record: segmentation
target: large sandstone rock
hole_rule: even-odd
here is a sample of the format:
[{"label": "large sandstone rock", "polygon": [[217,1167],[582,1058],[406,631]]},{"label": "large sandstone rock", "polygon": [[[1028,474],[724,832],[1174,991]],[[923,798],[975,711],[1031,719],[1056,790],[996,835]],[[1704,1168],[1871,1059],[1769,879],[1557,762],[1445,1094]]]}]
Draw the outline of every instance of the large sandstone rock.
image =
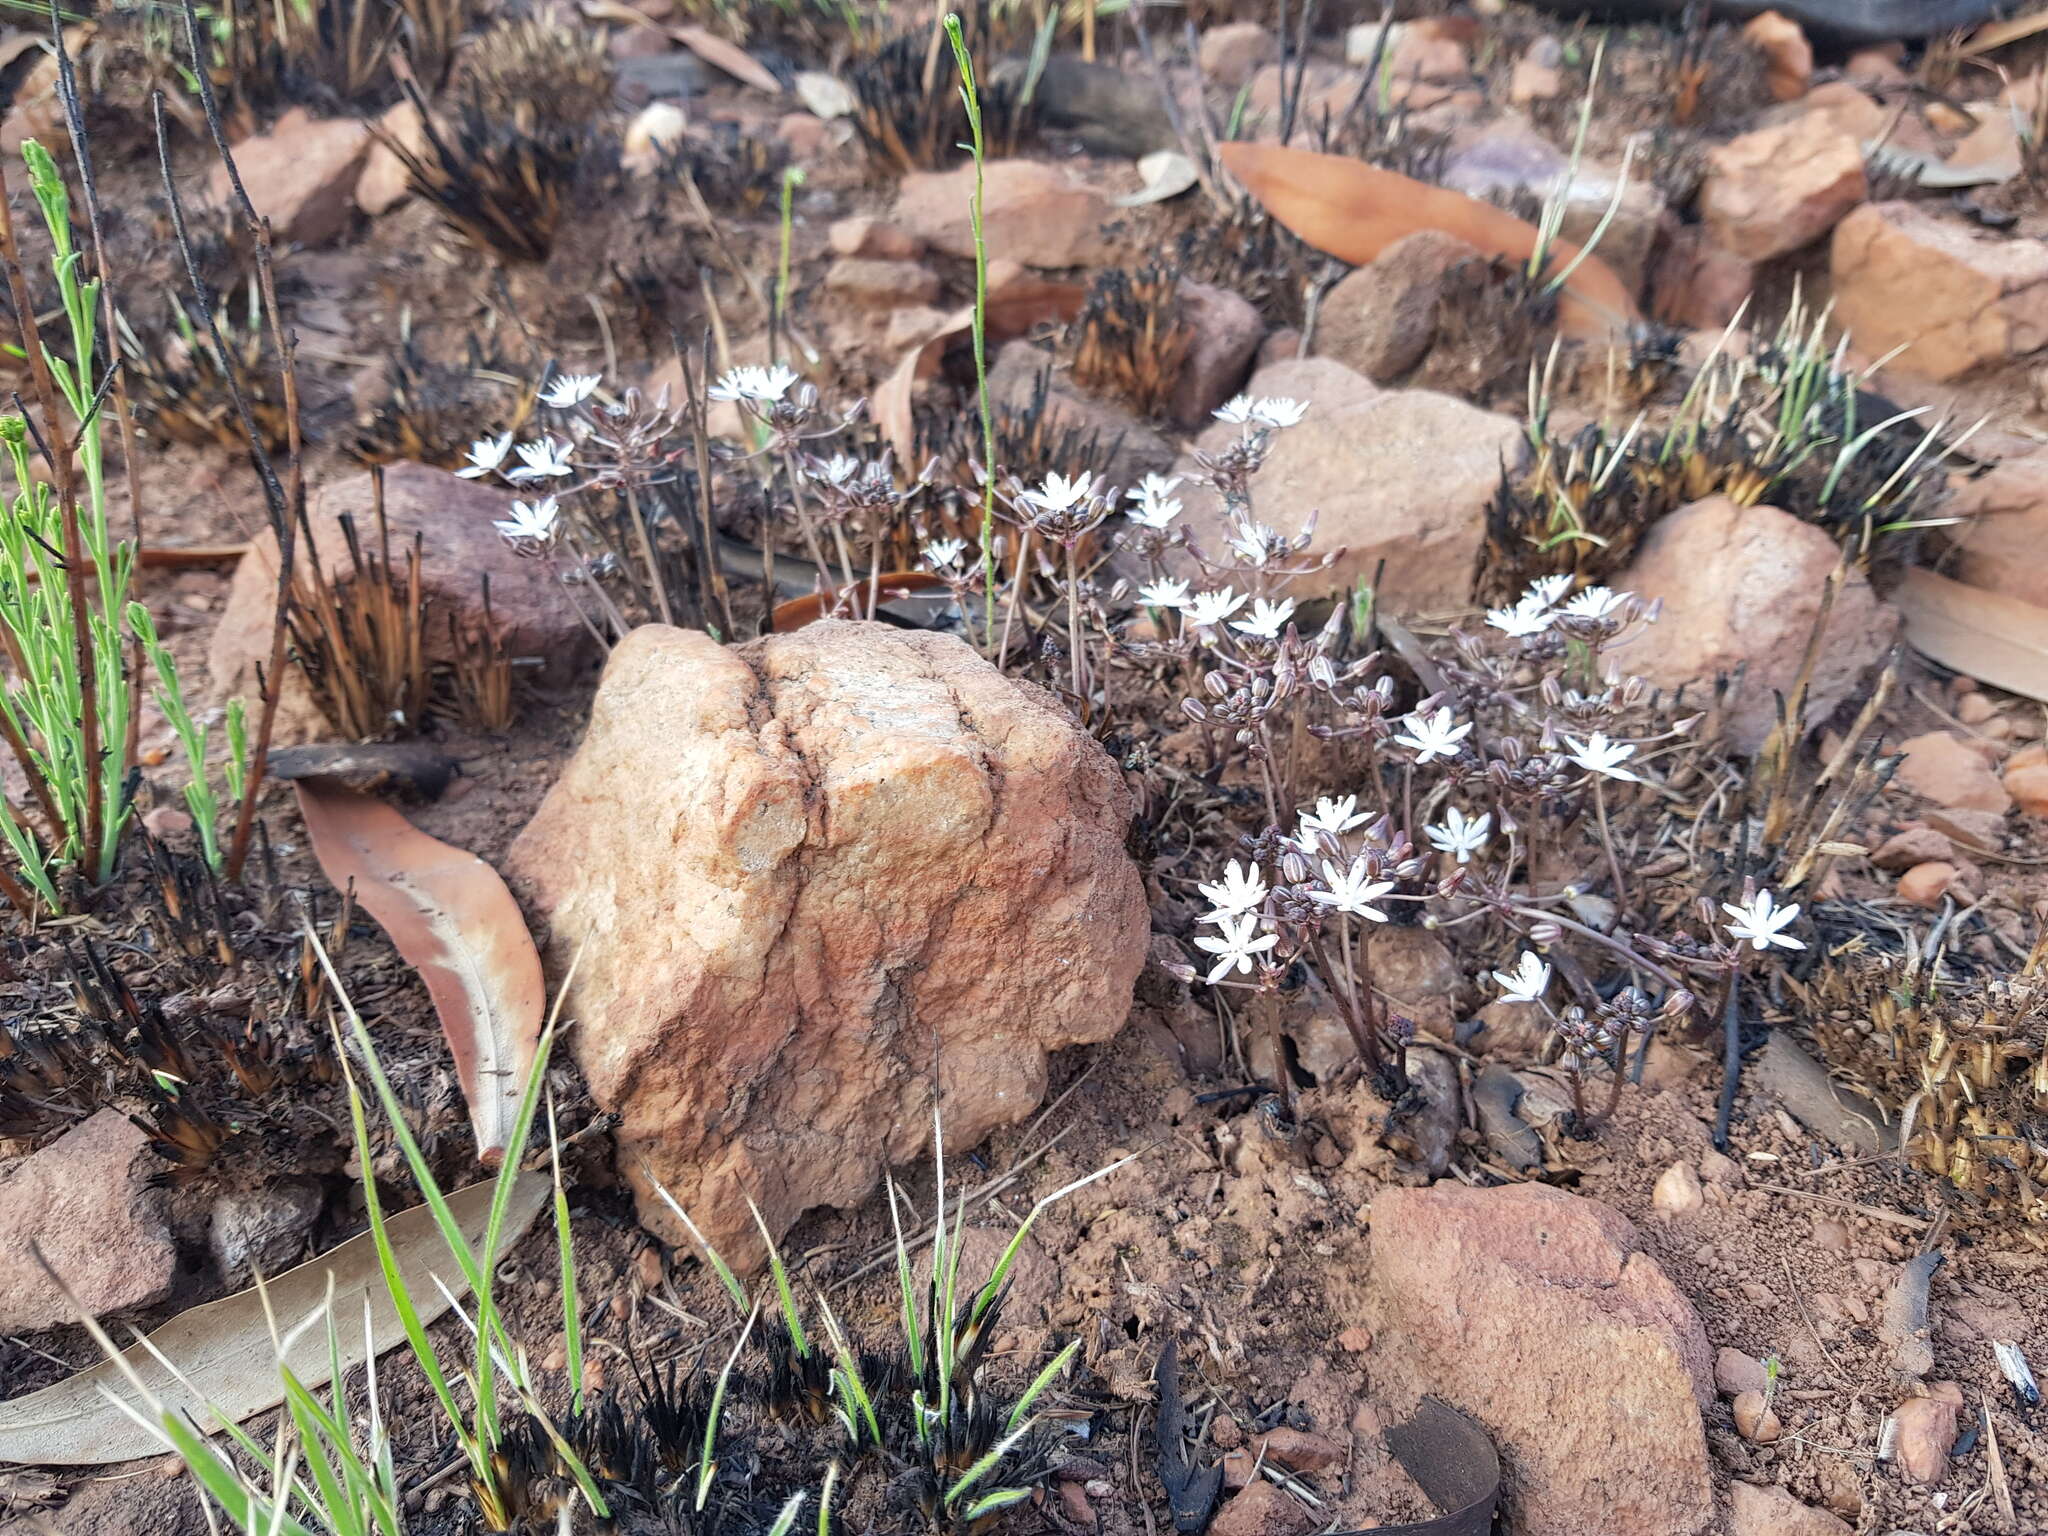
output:
[{"label": "large sandstone rock", "polygon": [[1893,202],[1861,206],[1837,227],[1830,253],[1837,319],[1863,355],[1876,356],[1905,346],[1892,368],[1938,380],[1954,379],[1976,367],[2048,348],[2048,243],[1987,231],[1947,217],[1920,203]]},{"label": "large sandstone rock", "polygon": [[1699,1536],[1718,1529],[1701,1411],[1713,1403],[1713,1356],[1697,1313],[1642,1246],[1631,1223],[1607,1205],[1539,1184],[1477,1189],[1441,1184],[1425,1189],[1383,1189],[1373,1198],[1367,1325],[1373,1334],[1374,1387],[1390,1413],[1401,1414],[1423,1393],[1440,1396],[1483,1422],[1496,1438],[1507,1473],[1508,1524],[1522,1536],[1610,1536],[1617,1531]]},{"label": "large sandstone rock", "polygon": [[1766,1487],[1737,1480],[1730,1485],[1731,1505],[1730,1536],[1853,1536],[1852,1528],[1837,1516],[1801,1502],[1785,1489],[1776,1485]]},{"label": "large sandstone rock", "polygon": [[1828,232],[1868,194],[1861,147],[1854,136],[1815,114],[1743,135],[1711,151],[1698,202],[1703,221],[1720,244],[1744,260],[1758,262],[1802,248]]},{"label": "large sandstone rock", "polygon": [[[1401,614],[1466,604],[1489,504],[1505,464],[1516,467],[1524,448],[1518,423],[1442,394],[1421,390],[1378,390],[1370,381],[1328,359],[1291,360],[1260,371],[1246,388],[1254,396],[1285,396],[1310,402],[1304,422],[1278,433],[1275,446],[1252,485],[1254,512],[1263,521],[1291,535],[1312,511],[1318,514],[1313,552],[1345,550],[1332,568],[1297,584],[1297,592],[1345,590],[1372,577],[1384,560],[1380,599]],[[1223,555],[1227,536],[1219,497],[1192,484],[1182,488],[1185,524],[1211,559]],[[1219,451],[1241,429],[1216,422],[1197,441],[1204,451]],[[1175,473],[1193,473],[1193,461],[1183,461]]]},{"label": "large sandstone rock", "polygon": [[[484,627],[483,578],[489,577],[491,615],[511,656],[541,658],[543,674],[563,680],[594,653],[595,645],[545,563],[517,555],[496,532],[494,520],[507,516],[512,494],[423,464],[399,463],[384,470],[385,522],[394,564],[401,573],[415,535],[422,540],[422,581],[427,604],[425,647],[431,664],[452,659],[451,615],[461,632],[474,638]],[[257,533],[238,566],[209,650],[209,673],[220,694],[255,693],[257,669],[269,660],[278,563],[276,540],[267,528]],[[329,483],[313,494],[309,517],[323,570],[330,582],[347,583],[355,574],[341,520],[350,516],[366,550],[376,551],[378,534],[370,475]],[[322,728],[309,692],[295,666],[288,672],[279,741],[304,740]]]},{"label": "large sandstone rock", "polygon": [[[233,146],[237,172],[258,213],[269,219],[278,240],[309,247],[328,244],[345,232],[354,206],[353,194],[372,142],[366,124],[353,118],[314,119],[304,108],[292,108],[267,131]],[[217,204],[228,204],[233,194],[225,163],[215,164],[208,182],[209,197]]]},{"label": "large sandstone rock", "polygon": [[732,1261],[756,1261],[762,1252],[744,1201],[751,1196],[778,1237],[808,1208],[857,1204],[887,1167],[922,1154],[932,1135],[930,1076],[936,1058],[946,1140],[961,1150],[1039,1105],[1048,1051],[1112,1036],[1126,1019],[1150,928],[1141,879],[1122,846],[1131,803],[1114,763],[1043,692],[1008,680],[953,637],[834,621],[726,649],[701,633],[653,625],[637,630],[611,654],[584,742],[509,855],[509,871],[548,923],[557,972],[581,953],[568,1003],[576,1054],[598,1103],[620,1114],[619,1160],[648,1226],[674,1242],[686,1235],[647,1186],[650,1169]]},{"label": "large sandstone rock", "polygon": [[0,1176],[0,1334],[31,1332],[78,1321],[76,1309],[35,1259],[32,1243],[94,1317],[152,1304],[168,1295],[177,1270],[178,1253],[167,1223],[167,1196],[149,1186],[148,1177],[164,1166],[150,1149],[147,1136],[116,1110],[105,1108]]},{"label": "large sandstone rock", "polygon": [[[1000,160],[987,163],[983,188],[983,226],[988,251],[1030,267],[1054,269],[1093,265],[1105,259],[1111,250],[1101,226],[1119,215],[1105,196],[1054,165],[1032,160]],[[973,257],[975,248],[970,212],[976,170],[970,162],[947,172],[917,172],[903,178],[891,220],[927,246],[956,257]]]},{"label": "large sandstone rock", "polygon": [[[1787,692],[1794,682],[1820,609],[1824,583],[1840,558],[1836,544],[1823,530],[1775,507],[1742,505],[1715,496],[1681,509],[1654,525],[1616,586],[1663,604],[1661,617],[1615,654],[1624,667],[1663,689],[1706,684],[1747,662],[1744,687],[1728,718],[1729,743],[1737,752],[1752,753],[1761,746],[1777,719],[1774,692]],[[1817,722],[1847,698],[1867,668],[1881,661],[1897,630],[1897,614],[1878,600],[1863,575],[1852,572],[1837,598],[1820,647],[1810,684],[1808,718]]]},{"label": "large sandstone rock", "polygon": [[1179,286],[1180,318],[1191,334],[1179,377],[1166,409],[1170,419],[1183,430],[1196,431],[1242,386],[1267,331],[1262,317],[1249,301],[1229,290],[1183,279]]},{"label": "large sandstone rock", "polygon": [[1950,497],[1941,512],[1962,521],[1942,534],[1954,552],[1941,568],[1960,582],[2048,608],[2048,450],[2002,460],[1986,474],[1952,476]]}]

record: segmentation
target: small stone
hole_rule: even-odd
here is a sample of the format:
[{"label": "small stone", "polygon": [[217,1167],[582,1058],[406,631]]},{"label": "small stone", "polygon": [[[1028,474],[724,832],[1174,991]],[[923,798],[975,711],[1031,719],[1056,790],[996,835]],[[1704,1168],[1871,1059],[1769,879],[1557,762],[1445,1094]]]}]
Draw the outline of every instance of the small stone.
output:
[{"label": "small stone", "polygon": [[1247,83],[1257,70],[1274,58],[1278,50],[1275,38],[1265,27],[1255,22],[1246,21],[1211,27],[1201,37],[1198,56],[1203,74],[1210,81],[1229,91],[1235,92]]},{"label": "small stone", "polygon": [[1959,878],[1960,871],[1954,863],[1930,861],[1914,866],[1901,875],[1896,888],[1899,898],[1911,904],[1927,908],[1935,908]]},{"label": "small stone", "polygon": [[[1707,172],[1698,197],[1702,218],[1718,243],[1748,261],[1761,262],[1807,246],[1826,234],[1867,196],[1867,185],[1861,146],[1855,136],[1811,115],[1747,133],[1709,152]],[[1857,331],[1859,345],[1871,346]]]},{"label": "small stone", "polygon": [[1730,1484],[1730,1536],[1853,1536],[1852,1528],[1832,1514],[1803,1503],[1781,1486],[1763,1487],[1739,1481]]},{"label": "small stone", "polygon": [[[362,121],[350,118],[318,119],[297,106],[281,116],[269,131],[235,145],[235,162],[242,184],[258,213],[270,220],[277,240],[311,248],[331,243],[345,231],[354,208],[353,193],[370,147],[369,129]],[[208,189],[212,202],[227,206],[234,197],[225,163],[218,163],[209,174]]]},{"label": "small stone", "polygon": [[2002,813],[2010,808],[2011,799],[1983,753],[1950,731],[1932,731],[1901,741],[1898,750],[1904,755],[1893,780],[1936,805]]},{"label": "small stone", "polygon": [[[377,217],[395,207],[410,194],[409,172],[400,156],[381,139],[372,138],[352,196],[357,207],[368,216]],[[383,133],[416,154],[424,150],[426,139],[419,108],[408,99],[392,106],[378,122]]]},{"label": "small stone", "polygon": [[1179,286],[1180,316],[1191,337],[1167,410],[1168,417],[1185,431],[1197,431],[1208,424],[1213,412],[1241,389],[1265,334],[1265,322],[1251,302],[1229,290],[1183,279]]},{"label": "small stone", "polygon": [[1260,1436],[1253,1444],[1268,1460],[1297,1473],[1312,1475],[1329,1471],[1343,1465],[1348,1456],[1345,1447],[1323,1436],[1283,1425]]},{"label": "small stone", "polygon": [[1731,1412],[1737,1431],[1746,1439],[1756,1443],[1769,1444],[1779,1438],[1782,1432],[1781,1423],[1762,1391],[1748,1390],[1737,1394],[1731,1405]]},{"label": "small stone", "polygon": [[1909,1398],[1895,1412],[1896,1436],[1893,1445],[1894,1462],[1907,1480],[1925,1486],[1940,1482],[1947,1472],[1949,1454],[1958,1435],[1958,1404],[1945,1396],[1933,1395]]},{"label": "small stone", "polygon": [[142,819],[145,828],[151,837],[164,841],[181,839],[192,833],[194,826],[193,818],[188,812],[173,806],[157,806],[145,813]]},{"label": "small stone", "polygon": [[149,1181],[164,1165],[149,1146],[148,1137],[116,1109],[102,1109],[0,1175],[0,1334],[29,1333],[77,1321],[73,1303],[47,1276],[31,1249],[33,1242],[87,1311],[97,1317],[154,1304],[169,1295],[179,1257],[168,1223],[168,1196]]},{"label": "small stone", "polygon": [[1699,1178],[1691,1164],[1682,1161],[1674,1163],[1659,1176],[1653,1189],[1652,1204],[1655,1210],[1667,1216],[1681,1216],[1697,1212],[1704,1204],[1704,1195]]},{"label": "small stone", "polygon": [[1399,239],[1372,262],[1348,274],[1326,295],[1318,315],[1319,350],[1379,383],[1391,382],[1413,370],[1429,352],[1437,332],[1437,314],[1446,274],[1462,261],[1482,259],[1479,252],[1465,241],[1439,231],[1427,230]]},{"label": "small stone", "polygon": [[1339,1349],[1349,1353],[1367,1353],[1372,1349],[1373,1336],[1369,1329],[1354,1325],[1341,1330],[1335,1341]]},{"label": "small stone", "polygon": [[914,237],[900,227],[871,216],[854,216],[835,221],[828,229],[828,243],[835,254],[850,257],[867,257],[888,260],[909,260],[920,254],[922,247]]},{"label": "small stone", "polygon": [[2002,787],[2023,812],[2035,816],[2048,816],[2048,754],[2039,747],[2027,747],[2016,753],[2009,759],[2002,777]]},{"label": "small stone", "polygon": [[1711,333],[1708,346],[1720,345],[1723,330],[1741,314],[1755,287],[1757,264],[1721,247],[1703,227],[1687,225],[1674,230],[1654,260],[1649,278],[1651,312],[1664,324]]},{"label": "small stone", "polygon": [[1717,1352],[1714,1365],[1714,1374],[1717,1391],[1731,1398],[1750,1393],[1762,1394],[1768,1384],[1768,1374],[1764,1363],[1756,1357],[1724,1345]]},{"label": "small stone", "polygon": [[1210,1527],[1212,1536],[1298,1536],[1314,1527],[1316,1520],[1303,1505],[1270,1481],[1260,1478],[1234,1495],[1216,1516]]},{"label": "small stone", "polygon": [[212,1205],[209,1245],[223,1279],[235,1285],[257,1273],[269,1279],[292,1265],[305,1251],[307,1236],[325,1204],[319,1185],[311,1180],[289,1180],[253,1190],[227,1192]]},{"label": "small stone", "polygon": [[1796,100],[1806,94],[1813,73],[1814,61],[1812,48],[1799,24],[1773,11],[1764,11],[1746,24],[1742,34],[1745,40],[1762,51],[1767,59],[1766,79],[1774,97],[1780,102]]},{"label": "small stone", "polygon": [[1563,93],[1562,72],[1555,66],[1540,62],[1532,57],[1524,57],[1516,62],[1511,72],[1508,89],[1511,104],[1522,105],[1555,99]]},{"label": "small stone", "polygon": [[1954,857],[1954,845],[1947,835],[1931,827],[1922,825],[1903,829],[1887,839],[1872,852],[1869,859],[1875,867],[1891,872],[1900,872],[1927,861],[1948,861]]},{"label": "small stone", "polygon": [[661,1251],[657,1246],[650,1244],[639,1251],[635,1259],[636,1276],[643,1291],[651,1293],[661,1288],[665,1278],[665,1268]]},{"label": "small stone", "polygon": [[1093,1530],[1096,1526],[1096,1515],[1082,1483],[1069,1481],[1060,1485],[1060,1496],[1062,1511],[1068,1521],[1084,1530]]},{"label": "small stone", "polygon": [[829,126],[824,120],[809,112],[795,112],[784,115],[777,124],[777,134],[789,147],[793,158],[801,163],[816,158],[824,146]]},{"label": "small stone", "polygon": [[1987,695],[1980,690],[1973,690],[1962,695],[1956,702],[1954,710],[1957,719],[1968,726],[1981,726],[1996,717],[1999,712],[1996,703]]},{"label": "small stone", "polygon": [[941,284],[936,273],[913,261],[847,257],[833,261],[823,278],[826,291],[867,309],[891,310],[907,306],[929,306],[938,298]]}]

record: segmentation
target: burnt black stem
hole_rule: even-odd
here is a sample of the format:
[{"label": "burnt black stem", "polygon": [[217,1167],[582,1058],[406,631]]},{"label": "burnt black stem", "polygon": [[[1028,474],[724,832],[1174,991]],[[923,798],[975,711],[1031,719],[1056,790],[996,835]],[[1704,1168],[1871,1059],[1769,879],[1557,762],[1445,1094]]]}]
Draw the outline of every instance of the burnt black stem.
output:
[{"label": "burnt black stem", "polygon": [[1741,1063],[1739,1003],[1740,969],[1730,969],[1722,1016],[1724,1081],[1722,1085],[1712,1139],[1716,1150],[1726,1152],[1734,1105],[1740,1083]]}]

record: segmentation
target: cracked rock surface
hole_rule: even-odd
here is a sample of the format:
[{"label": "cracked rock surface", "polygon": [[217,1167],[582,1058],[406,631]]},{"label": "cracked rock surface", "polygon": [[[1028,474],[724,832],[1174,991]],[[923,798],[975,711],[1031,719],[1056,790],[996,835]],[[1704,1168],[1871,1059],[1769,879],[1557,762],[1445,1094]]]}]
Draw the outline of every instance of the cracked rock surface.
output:
[{"label": "cracked rock surface", "polygon": [[1127,1016],[1150,929],[1141,879],[1123,845],[1131,802],[1114,763],[1043,690],[1010,681],[953,637],[834,621],[728,648],[693,630],[643,626],[612,653],[580,749],[510,852],[510,873],[548,932],[555,977],[581,952],[565,1014],[577,1021],[570,1038],[599,1105],[619,1113],[619,1170],[635,1187],[642,1221],[672,1242],[688,1237],[646,1181],[651,1170],[731,1262],[758,1262],[764,1254],[744,1202],[751,1195],[778,1238],[809,1208],[857,1204],[887,1167],[917,1158],[930,1145],[934,1044],[946,1141],[963,1149],[1039,1106],[1049,1051],[1114,1035]]}]

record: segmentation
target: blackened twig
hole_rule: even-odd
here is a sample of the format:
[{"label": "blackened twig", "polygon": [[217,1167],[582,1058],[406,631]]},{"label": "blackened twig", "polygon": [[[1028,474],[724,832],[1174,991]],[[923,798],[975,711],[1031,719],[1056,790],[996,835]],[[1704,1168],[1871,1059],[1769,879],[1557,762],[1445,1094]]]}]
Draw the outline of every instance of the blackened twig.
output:
[{"label": "blackened twig", "polygon": [[1730,969],[1722,1016],[1724,1080],[1721,1089],[1712,1140],[1715,1148],[1723,1153],[1727,1149],[1732,1115],[1741,1077],[1741,1057],[1739,997],[1740,969]]}]

